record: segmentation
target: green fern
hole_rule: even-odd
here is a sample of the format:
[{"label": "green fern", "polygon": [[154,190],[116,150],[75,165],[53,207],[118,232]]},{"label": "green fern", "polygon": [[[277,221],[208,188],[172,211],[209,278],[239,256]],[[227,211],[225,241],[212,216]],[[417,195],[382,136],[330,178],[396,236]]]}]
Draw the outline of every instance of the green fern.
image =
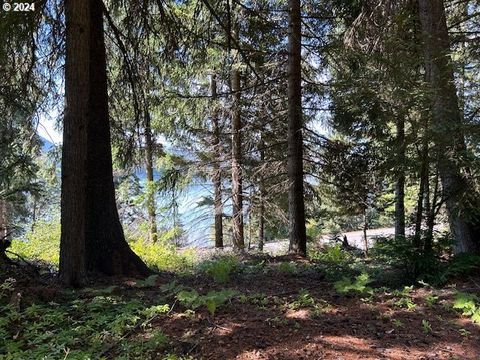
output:
[{"label": "green fern", "polygon": [[334,283],[335,290],[340,293],[345,294],[351,291],[361,293],[365,293],[372,294],[374,290],[366,285],[371,282],[368,273],[362,273],[355,278],[355,282],[345,277],[338,281]]},{"label": "green fern", "polygon": [[455,297],[454,303],[452,308],[457,309],[462,311],[462,315],[466,316],[470,316],[471,320],[475,323],[480,323],[480,306],[478,303],[479,299],[476,295],[458,292]]},{"label": "green fern", "polygon": [[462,311],[462,315],[471,316],[476,312],[477,308],[476,302],[478,299],[475,295],[466,293],[458,292],[455,297],[454,303],[453,306],[454,309],[458,309]]},{"label": "green fern", "polygon": [[226,289],[219,291],[211,291],[205,295],[200,295],[196,290],[192,289],[191,291],[183,290],[178,293],[176,297],[179,302],[186,307],[194,310],[202,306],[205,306],[212,316],[213,316],[218,308],[237,295],[236,291],[230,289]]}]

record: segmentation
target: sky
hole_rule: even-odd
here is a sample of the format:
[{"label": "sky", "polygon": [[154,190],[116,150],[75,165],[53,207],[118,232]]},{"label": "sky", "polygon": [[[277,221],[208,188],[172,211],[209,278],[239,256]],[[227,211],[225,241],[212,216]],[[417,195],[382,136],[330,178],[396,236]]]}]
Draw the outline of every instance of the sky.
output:
[{"label": "sky", "polygon": [[56,121],[58,116],[58,112],[54,111],[49,115],[42,114],[40,116],[37,128],[37,133],[42,137],[56,145],[62,144],[63,139],[62,132],[56,129]]}]

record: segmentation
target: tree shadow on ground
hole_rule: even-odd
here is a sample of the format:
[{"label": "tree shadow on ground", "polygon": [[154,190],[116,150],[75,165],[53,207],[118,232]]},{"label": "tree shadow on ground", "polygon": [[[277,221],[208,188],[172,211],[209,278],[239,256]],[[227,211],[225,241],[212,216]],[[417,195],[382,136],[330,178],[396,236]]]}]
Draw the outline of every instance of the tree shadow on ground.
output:
[{"label": "tree shadow on ground", "polygon": [[[241,291],[261,292],[271,299],[280,299],[285,305],[268,304],[263,307],[237,301],[219,310],[214,317],[202,310],[194,317],[175,316],[159,321],[158,325],[173,339],[175,352],[204,359],[353,359],[359,358],[374,359],[382,358],[395,359],[478,359],[480,355],[480,328],[467,321],[460,320],[458,314],[440,305],[427,307],[418,300],[418,306],[410,311],[396,307],[387,299],[380,299],[376,302],[364,302],[358,297],[342,297],[332,291],[331,284],[287,276],[283,278],[265,276],[252,278],[248,281],[238,279],[235,287]],[[294,302],[299,289],[309,285],[312,299],[319,304],[330,304],[331,308],[317,311],[312,307],[293,310],[288,308],[288,304]]]}]

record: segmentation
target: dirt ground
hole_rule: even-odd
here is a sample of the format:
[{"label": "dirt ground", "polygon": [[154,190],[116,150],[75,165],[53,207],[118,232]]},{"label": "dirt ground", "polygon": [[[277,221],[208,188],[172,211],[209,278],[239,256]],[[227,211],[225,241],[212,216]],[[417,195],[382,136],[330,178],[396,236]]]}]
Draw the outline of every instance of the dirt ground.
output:
[{"label": "dirt ground", "polygon": [[[377,292],[371,297],[359,295],[339,295],[330,282],[325,281],[323,275],[314,271],[293,273],[276,271],[273,263],[271,271],[261,271],[241,274],[234,277],[225,285],[220,286],[204,275],[179,277],[174,275],[163,275],[158,278],[155,286],[139,289],[132,285],[132,280],[117,280],[121,296],[132,297],[140,296],[147,301],[154,303],[163,296],[160,286],[173,280],[180,284],[194,288],[201,294],[226,288],[235,289],[240,295],[218,309],[213,317],[204,307],[190,312],[172,298],[170,302],[173,307],[169,313],[156,317],[150,325],[154,329],[161,329],[170,339],[168,353],[177,355],[182,359],[273,359],[277,360],[312,359],[480,359],[480,326],[473,323],[451,307],[455,291],[462,290],[480,294],[480,278],[474,278],[462,283],[452,284],[442,289],[418,288],[411,291],[408,296],[415,305],[411,310],[398,306],[398,296],[388,292]],[[299,301],[299,294],[307,294],[305,302]],[[434,303],[428,303],[427,297],[437,297]],[[128,336],[139,336],[142,329]],[[116,358],[114,351],[108,358]],[[159,360],[164,356],[158,352]]]},{"label": "dirt ground", "polygon": [[[173,341],[174,353],[188,355],[196,359],[346,359],[480,359],[480,327],[453,310],[450,303],[456,290],[480,291],[478,279],[439,290],[421,288],[413,290],[409,295],[416,306],[411,310],[398,307],[395,303],[398,299],[393,294],[383,293],[370,299],[359,296],[341,296],[333,289],[332,284],[322,280],[321,274],[284,274],[276,272],[267,274],[258,273],[237,277],[227,285],[245,295],[262,294],[263,303],[242,302],[236,299],[226,306],[219,309],[213,318],[206,310],[197,311],[195,315],[187,316],[180,310],[168,317],[159,319],[155,322]],[[194,286],[200,293],[219,287],[214,285],[207,279],[196,278],[185,280],[186,285]],[[314,299],[314,306],[293,306],[301,288]],[[439,296],[435,304],[427,304],[425,299],[429,296]],[[425,320],[431,329],[425,329]]]},{"label": "dirt ground", "polygon": [[[310,283],[315,289],[315,298],[320,298],[332,304],[333,309],[322,314],[313,316],[310,310],[304,309],[283,311],[262,309],[235,302],[223,309],[212,319],[205,313],[191,319],[176,315],[158,322],[164,331],[173,338],[178,339],[180,353],[188,353],[196,357],[206,359],[382,359],[480,359],[480,329],[467,321],[458,319],[458,316],[440,308],[430,309],[420,306],[413,312],[392,309],[386,300],[379,303],[371,304],[362,303],[359,299],[340,299],[335,297],[319,283]],[[286,291],[296,289],[296,285],[290,282],[268,279],[275,287]],[[426,334],[423,330],[421,322],[428,318],[432,328],[431,333]],[[392,318],[402,321],[403,326],[396,327],[392,322]],[[470,334],[466,336],[460,334],[460,329],[466,329]],[[267,294],[276,294],[267,290]],[[262,288],[261,284],[253,285]]]}]

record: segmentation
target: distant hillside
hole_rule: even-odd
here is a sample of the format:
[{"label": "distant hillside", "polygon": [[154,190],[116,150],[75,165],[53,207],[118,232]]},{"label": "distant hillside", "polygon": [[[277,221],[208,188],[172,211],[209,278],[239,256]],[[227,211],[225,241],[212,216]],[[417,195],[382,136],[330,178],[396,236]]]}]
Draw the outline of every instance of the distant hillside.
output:
[{"label": "distant hillside", "polygon": [[55,145],[52,142],[41,136],[39,136],[41,141],[42,141],[42,145],[41,150],[43,152],[47,152],[52,149]]}]

